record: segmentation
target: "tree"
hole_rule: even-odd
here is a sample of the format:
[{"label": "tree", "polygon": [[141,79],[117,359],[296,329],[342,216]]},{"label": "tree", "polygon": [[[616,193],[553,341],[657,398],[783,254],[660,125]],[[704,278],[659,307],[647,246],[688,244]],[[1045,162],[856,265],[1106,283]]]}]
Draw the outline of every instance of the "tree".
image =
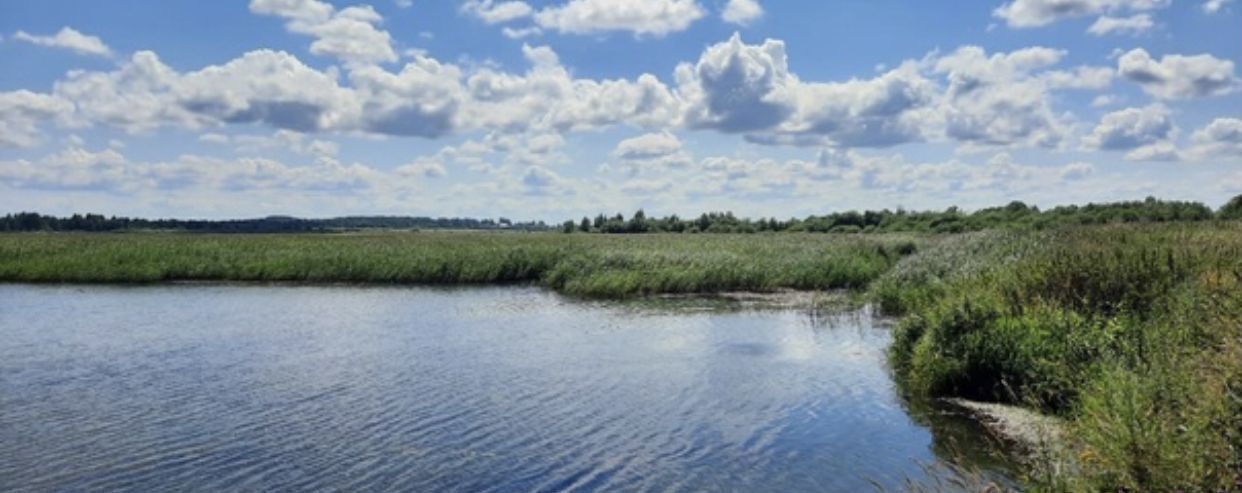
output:
[{"label": "tree", "polygon": [[1242,194],[1234,197],[1219,209],[1216,216],[1221,219],[1232,220],[1237,220],[1242,219]]},{"label": "tree", "polygon": [[584,216],[579,224],[578,228],[580,232],[590,232],[592,227],[590,218]]}]

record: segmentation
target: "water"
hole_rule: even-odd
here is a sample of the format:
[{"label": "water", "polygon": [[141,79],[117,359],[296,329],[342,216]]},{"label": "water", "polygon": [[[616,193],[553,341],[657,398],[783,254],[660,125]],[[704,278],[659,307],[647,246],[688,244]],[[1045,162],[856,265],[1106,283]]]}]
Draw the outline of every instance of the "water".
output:
[{"label": "water", "polygon": [[89,287],[0,285],[0,491],[531,491],[874,491],[873,482],[897,490],[905,480],[929,481],[926,469],[940,464],[958,423],[929,414],[913,419],[897,395],[883,362],[889,331],[865,312],[826,317],[795,311],[696,311],[574,301],[534,288],[442,289],[234,286]]}]

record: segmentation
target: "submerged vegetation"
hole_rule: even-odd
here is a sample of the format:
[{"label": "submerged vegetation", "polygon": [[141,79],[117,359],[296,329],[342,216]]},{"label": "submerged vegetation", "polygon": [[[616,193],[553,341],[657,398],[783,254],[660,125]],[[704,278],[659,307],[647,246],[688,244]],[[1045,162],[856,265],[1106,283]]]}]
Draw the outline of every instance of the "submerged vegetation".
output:
[{"label": "submerged vegetation", "polygon": [[[1061,418],[1068,428],[1067,442],[1045,467],[1031,467],[1030,487],[1052,491],[1234,491],[1242,489],[1242,223],[1226,220],[1242,218],[1242,197],[1215,212],[1193,204],[1152,201],[1043,211],[1016,205],[976,212],[956,219],[900,213],[867,217],[854,231],[914,231],[883,234],[810,234],[791,231],[841,231],[838,218],[787,224],[777,221],[743,222],[718,214],[679,231],[737,231],[736,225],[766,224],[763,234],[681,234],[605,235],[509,232],[394,232],[326,234],[0,233],[0,282],[154,282],[175,280],[382,283],[536,283],[573,296],[620,298],[665,293],[850,289],[874,302],[883,312],[900,317],[889,356],[898,380],[909,399],[962,398],[1019,405]],[[566,226],[565,230],[601,232],[620,227],[662,232],[678,221],[640,217],[628,219],[603,217]]]}]

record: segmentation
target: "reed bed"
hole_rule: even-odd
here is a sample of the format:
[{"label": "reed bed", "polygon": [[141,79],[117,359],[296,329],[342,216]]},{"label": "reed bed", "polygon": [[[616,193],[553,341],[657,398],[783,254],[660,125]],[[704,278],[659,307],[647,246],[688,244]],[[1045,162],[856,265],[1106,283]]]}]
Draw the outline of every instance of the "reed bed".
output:
[{"label": "reed bed", "polygon": [[467,284],[538,283],[571,295],[614,298],[664,293],[707,293],[727,291],[862,289],[902,258],[933,239],[909,235],[841,236],[798,234],[726,235],[648,235],[634,236],[566,235],[555,233],[424,232],[414,233],[388,233],[232,235],[171,233],[59,234],[0,233],[0,280],[22,282],[113,283],[145,283],[165,281],[223,281],[379,283],[386,284]]},{"label": "reed bed", "polygon": [[901,384],[913,397],[951,396],[1019,404],[1067,418],[1072,443],[1064,450],[1073,456],[1055,458],[1058,474],[1032,472],[1032,489],[1055,491],[1235,491],[1242,488],[1242,281],[1242,228],[1238,224],[1075,227],[1051,232],[965,237],[939,244],[904,260],[876,283],[876,295],[889,309],[906,314],[896,329],[890,358]]}]

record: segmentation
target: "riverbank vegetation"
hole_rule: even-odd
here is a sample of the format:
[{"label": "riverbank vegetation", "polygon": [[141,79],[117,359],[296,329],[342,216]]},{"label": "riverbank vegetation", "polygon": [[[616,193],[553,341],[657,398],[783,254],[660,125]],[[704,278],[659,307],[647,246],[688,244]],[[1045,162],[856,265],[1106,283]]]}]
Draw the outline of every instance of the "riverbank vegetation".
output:
[{"label": "riverbank vegetation", "polygon": [[1050,490],[1093,491],[1233,491],[1239,488],[1242,455],[1242,224],[1219,223],[1210,225],[1108,226],[1029,233],[985,233],[951,238],[904,260],[874,283],[872,293],[887,312],[904,315],[895,332],[890,358],[902,385],[915,398],[954,396],[986,401],[1014,403],[1066,418],[1069,425],[1067,456],[1052,458],[1057,465],[1032,480]]}]

